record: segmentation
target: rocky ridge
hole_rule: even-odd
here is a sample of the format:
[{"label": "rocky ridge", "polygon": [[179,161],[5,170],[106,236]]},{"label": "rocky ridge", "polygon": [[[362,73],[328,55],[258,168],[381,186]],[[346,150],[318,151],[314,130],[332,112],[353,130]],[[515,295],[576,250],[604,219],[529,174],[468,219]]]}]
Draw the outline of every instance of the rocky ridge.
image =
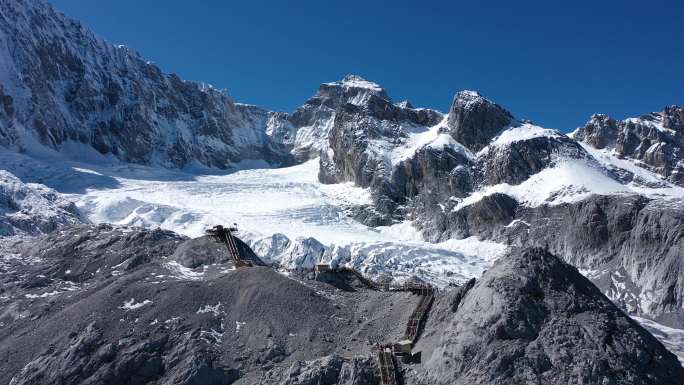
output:
[{"label": "rocky ridge", "polygon": [[682,374],[674,356],[662,350],[656,340],[617,308],[574,268],[542,249],[516,250],[505,258],[500,259],[480,280],[453,291],[438,300],[417,348],[423,350],[424,365],[411,372],[411,383],[423,384],[522,383],[566,384],[674,384],[679,382]]},{"label": "rocky ridge", "polygon": [[593,115],[586,125],[577,129],[572,134],[573,138],[586,144],[596,149],[609,151],[620,157],[635,161],[637,165],[659,174],[671,182],[680,185],[684,185],[684,108],[679,106],[668,106],[661,112],[654,112],[635,118],[631,118],[619,121],[602,114]]},{"label": "rocky ridge", "polygon": [[265,128],[272,114],[258,107],[235,103],[226,93],[204,84],[182,80],[177,75],[163,73],[158,67],[127,47],[113,45],[101,39],[77,22],[66,17],[41,0],[8,0],[0,3],[0,56],[3,64],[0,70],[0,144],[24,150],[40,145],[68,152],[72,147],[82,144],[126,162],[153,164],[169,167],[183,167],[195,162],[205,166],[223,168],[246,159],[264,159],[274,164],[287,164],[292,161],[278,127]]}]

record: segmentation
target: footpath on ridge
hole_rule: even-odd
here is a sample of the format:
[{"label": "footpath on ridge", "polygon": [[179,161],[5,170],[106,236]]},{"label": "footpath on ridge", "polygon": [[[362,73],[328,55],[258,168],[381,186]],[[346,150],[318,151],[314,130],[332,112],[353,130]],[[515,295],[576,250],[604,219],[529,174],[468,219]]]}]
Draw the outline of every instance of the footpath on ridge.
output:
[{"label": "footpath on ridge", "polygon": [[[403,339],[395,342],[377,345],[378,363],[382,385],[399,385],[401,381],[401,374],[396,360],[400,359],[404,362],[416,361],[416,357],[412,353],[412,349],[419,337],[423,325],[433,303],[435,290],[432,285],[420,283],[406,283],[399,285],[377,282],[364,276],[357,270],[347,267],[332,268],[326,264],[318,264],[315,268],[315,276],[318,281],[326,275],[336,275],[347,274],[354,277],[365,286],[371,290],[384,291],[397,291],[408,292],[420,296],[418,303],[411,314],[405,327]],[[237,227],[225,227],[218,225],[206,231],[206,234],[225,245],[232,260],[237,268],[255,266],[249,259],[243,259],[236,244],[233,233],[237,231]]]}]

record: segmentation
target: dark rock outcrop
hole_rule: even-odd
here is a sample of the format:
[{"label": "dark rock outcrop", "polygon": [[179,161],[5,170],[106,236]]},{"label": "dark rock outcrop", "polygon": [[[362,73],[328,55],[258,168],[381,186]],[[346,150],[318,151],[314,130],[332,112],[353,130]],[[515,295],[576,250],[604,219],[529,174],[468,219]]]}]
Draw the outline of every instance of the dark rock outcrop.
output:
[{"label": "dark rock outcrop", "polygon": [[507,110],[483,97],[478,93],[474,91],[461,91],[456,94],[449,111],[447,123],[448,132],[456,141],[461,143],[472,151],[477,152],[484,147],[500,132],[514,121],[513,117]]},{"label": "dark rock outcrop", "polygon": [[541,136],[512,142],[501,146],[491,145],[479,153],[475,163],[476,178],[479,186],[493,185],[503,183],[514,185],[522,183],[531,176],[547,168],[554,166],[558,160],[591,158],[584,149],[577,143],[564,135],[556,136]]},{"label": "dark rock outcrop", "polygon": [[684,325],[684,265],[681,257],[684,253],[684,202],[677,200],[672,201],[647,199],[639,196],[594,196],[578,203],[520,209],[515,217],[528,225],[515,229],[511,226],[507,239],[515,239],[522,244],[546,245],[555,253],[562,256],[570,263],[583,271],[612,299],[625,310],[633,314],[654,318],[664,323],[677,327]]},{"label": "dark rock outcrop", "polygon": [[516,251],[501,259],[468,290],[455,289],[454,294],[438,299],[415,350],[422,350],[423,364],[410,375],[408,383],[423,384],[499,384],[522,383],[565,384],[680,384],[684,371],[676,357],[650,334],[620,310],[574,268],[541,248]]},{"label": "dark rock outcrop", "polygon": [[603,292],[629,313],[654,319],[675,327],[684,326],[684,269],[681,258],[684,253],[684,203],[679,199],[671,200],[651,199],[636,195],[594,195],[576,202],[529,207],[504,194],[494,193],[458,210],[448,210],[422,223],[426,236],[434,240],[475,236],[508,244],[522,246],[536,245],[546,247],[588,275]]}]

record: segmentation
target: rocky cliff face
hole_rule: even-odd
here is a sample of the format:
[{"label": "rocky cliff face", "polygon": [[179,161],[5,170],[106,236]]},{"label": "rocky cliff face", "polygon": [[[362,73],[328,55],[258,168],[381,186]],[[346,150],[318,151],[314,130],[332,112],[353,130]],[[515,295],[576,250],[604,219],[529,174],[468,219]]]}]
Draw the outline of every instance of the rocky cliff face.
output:
[{"label": "rocky cliff face", "polygon": [[0,3],[0,67],[0,144],[24,148],[32,146],[34,140],[52,148],[61,149],[69,142],[82,143],[93,147],[103,154],[111,154],[123,161],[177,167],[196,162],[209,166],[224,168],[243,159],[266,159],[276,164],[289,162],[290,155],[278,148],[277,128],[266,132],[269,112],[255,107],[236,104],[226,93],[206,85],[182,80],[174,74],[167,74],[129,48],[110,44],[97,37],[79,23],[67,18],[41,0],[8,0]]},{"label": "rocky cliff face", "polygon": [[[503,108],[471,91],[457,93],[448,116],[431,126],[421,126],[414,120],[395,121],[379,118],[369,108],[347,105],[337,115],[329,137],[331,152],[322,156],[320,179],[325,182],[352,181],[373,191],[375,204],[372,210],[364,210],[358,217],[370,224],[389,224],[401,219],[413,219],[427,239],[435,241],[474,236],[515,245],[545,245],[590,275],[603,291],[632,313],[652,317],[673,325],[681,325],[684,287],[677,255],[684,253],[679,205],[682,192],[676,184],[678,155],[681,150],[678,107],[670,107],[664,112],[621,122],[598,116],[571,137],[515,118]],[[661,164],[648,161],[660,158]]]},{"label": "rocky cliff face", "polygon": [[336,112],[328,137],[329,150],[321,152],[319,180],[325,183],[335,183],[351,181],[362,187],[371,187],[376,193],[376,206],[378,215],[373,215],[365,218],[366,223],[374,225],[391,223],[391,214],[403,198],[406,189],[412,190],[409,180],[392,184],[394,168],[398,159],[404,158],[404,152],[413,145],[413,135],[417,132],[427,132],[443,120],[443,116],[437,111],[426,109],[416,109],[393,103],[384,90],[363,99],[357,99],[355,103],[346,103],[341,105]]},{"label": "rocky cliff face", "polygon": [[478,93],[474,91],[461,91],[456,94],[452,103],[448,116],[446,131],[457,141],[461,143],[472,151],[476,152],[488,145],[491,139],[498,135],[504,128],[514,122],[513,116],[507,111],[498,105],[483,97]]},{"label": "rocky cliff face", "polygon": [[621,157],[634,160],[636,165],[660,174],[669,181],[684,186],[684,108],[677,106],[668,106],[661,112],[656,112],[644,115],[638,118],[632,118],[619,121],[600,114],[593,115],[586,125],[577,129],[574,133],[574,138],[596,149],[606,149]]},{"label": "rocky cliff face", "polygon": [[473,235],[513,245],[536,245],[548,248],[582,271],[609,297],[629,313],[654,318],[669,325],[680,326],[684,320],[681,310],[683,305],[681,256],[684,249],[684,212],[681,200],[666,201],[635,195],[614,196],[594,195],[579,201],[530,207],[505,194],[492,194],[473,204],[447,214],[437,215],[438,220],[431,222],[439,227],[427,230],[445,237],[465,238]]},{"label": "rocky cliff face", "polygon": [[678,384],[684,372],[676,358],[648,333],[616,307],[574,268],[542,249],[519,250],[500,260],[475,283],[454,291],[436,302],[422,338],[415,349],[423,351],[424,364],[412,373],[410,383],[425,384],[493,384],[516,383],[572,384]]}]

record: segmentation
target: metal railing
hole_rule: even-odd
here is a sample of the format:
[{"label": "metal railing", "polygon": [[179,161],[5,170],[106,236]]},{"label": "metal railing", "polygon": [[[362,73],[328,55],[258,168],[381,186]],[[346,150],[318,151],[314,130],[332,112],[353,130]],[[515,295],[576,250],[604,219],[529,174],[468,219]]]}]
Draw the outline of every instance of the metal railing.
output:
[{"label": "metal railing", "polygon": [[248,267],[253,265],[251,261],[242,258],[236,243],[233,233],[238,231],[236,227],[230,227],[226,228],[220,225],[218,225],[210,229],[206,230],[206,234],[215,239],[217,242],[222,243],[226,246],[231,257],[236,267]]},{"label": "metal railing", "polygon": [[381,379],[381,383],[384,385],[398,385],[397,376],[397,369],[392,349],[386,346],[380,345],[378,347],[378,356],[380,369]]},{"label": "metal railing", "polygon": [[[371,289],[382,291],[408,291],[420,296],[419,302],[411,314],[407,323],[404,338],[405,341],[410,341],[411,348],[418,339],[421,328],[429,312],[434,300],[435,289],[428,284],[406,282],[400,285],[392,285],[388,283],[380,283],[366,277],[355,269],[348,267],[339,267],[326,270],[325,273],[346,273],[351,274],[359,280],[364,285]],[[379,365],[382,385],[398,385],[400,376],[396,362],[395,354],[406,354],[406,351],[401,351],[395,352],[395,344],[377,345]]]}]

